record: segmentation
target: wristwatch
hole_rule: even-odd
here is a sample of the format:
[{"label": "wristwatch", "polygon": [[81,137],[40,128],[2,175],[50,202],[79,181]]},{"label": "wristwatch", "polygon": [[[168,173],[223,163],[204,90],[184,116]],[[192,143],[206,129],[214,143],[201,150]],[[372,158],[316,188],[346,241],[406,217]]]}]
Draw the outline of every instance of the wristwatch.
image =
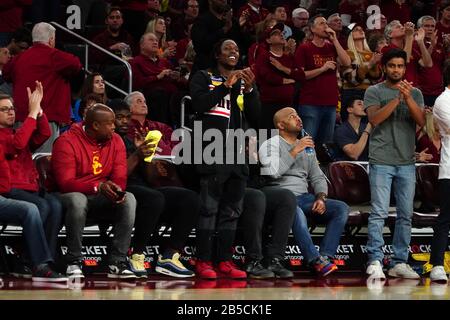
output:
[{"label": "wristwatch", "polygon": [[325,202],[326,202],[327,198],[327,195],[324,193],[320,193],[316,195],[316,200],[321,200]]}]

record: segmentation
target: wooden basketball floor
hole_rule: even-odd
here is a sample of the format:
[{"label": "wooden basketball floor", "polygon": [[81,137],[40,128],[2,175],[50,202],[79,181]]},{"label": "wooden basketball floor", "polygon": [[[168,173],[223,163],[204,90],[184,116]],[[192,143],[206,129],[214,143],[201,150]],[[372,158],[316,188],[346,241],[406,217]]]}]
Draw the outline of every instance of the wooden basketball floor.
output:
[{"label": "wooden basketball floor", "polygon": [[416,280],[388,279],[384,281],[368,279],[361,273],[337,273],[325,278],[319,279],[306,273],[297,273],[294,279],[289,281],[281,280],[256,280],[250,279],[242,281],[223,279],[215,281],[202,280],[194,278],[184,279],[165,278],[157,275],[152,275],[145,281],[126,282],[122,281],[114,281],[103,276],[88,276],[83,283],[70,282],[60,284],[40,283],[8,277],[0,276],[0,300],[441,300],[450,298],[450,290],[447,284],[430,283],[429,277]]}]

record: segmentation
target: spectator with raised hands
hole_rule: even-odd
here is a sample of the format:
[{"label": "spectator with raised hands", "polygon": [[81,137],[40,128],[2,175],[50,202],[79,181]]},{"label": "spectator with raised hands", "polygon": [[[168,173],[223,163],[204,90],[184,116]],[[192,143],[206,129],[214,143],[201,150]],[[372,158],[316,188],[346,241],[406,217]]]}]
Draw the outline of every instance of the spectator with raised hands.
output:
[{"label": "spectator with raised hands", "polygon": [[51,127],[52,134],[45,144],[40,147],[39,152],[50,152],[54,141],[59,134],[59,129],[65,124],[70,123],[70,116],[71,110],[70,106],[71,94],[70,81],[75,77],[80,75],[82,66],[78,57],[55,48],[56,40],[55,34],[56,30],[53,26],[47,23],[42,22],[36,24],[32,29],[33,46],[16,56],[5,65],[2,71],[5,80],[13,83],[13,97],[16,107],[16,120],[22,122],[26,119],[28,111],[28,98],[26,94],[26,88],[35,86],[35,80],[39,80],[45,88],[45,94],[42,100],[42,108],[47,116]]},{"label": "spectator with raised hands", "polygon": [[396,199],[396,219],[392,245],[394,253],[391,259],[388,274],[392,277],[412,279],[421,278],[408,264],[408,247],[411,236],[411,225],[416,178],[415,159],[415,132],[416,124],[422,127],[425,123],[423,97],[420,91],[405,79],[407,55],[405,51],[398,49],[391,49],[383,54],[382,63],[386,80],[367,89],[364,98],[364,106],[370,122],[374,128],[370,135],[369,162],[369,178],[371,190],[371,210],[368,223],[368,240],[367,244],[368,258],[368,264],[366,272],[371,278],[385,279],[382,262],[385,258],[382,249],[384,244],[383,231],[385,220],[388,216],[391,190],[391,185],[395,184],[394,194]]},{"label": "spectator with raised hands", "polygon": [[28,100],[29,102],[28,115],[21,127],[17,130],[13,129],[15,121],[15,108],[12,98],[4,95],[0,97],[0,103],[2,106],[2,111],[0,114],[0,143],[4,148],[8,161],[11,179],[11,189],[7,195],[8,198],[34,203],[38,208],[44,228],[49,249],[53,259],[56,259],[58,234],[62,225],[63,212],[61,204],[58,198],[52,193],[46,192],[38,183],[38,174],[35,163],[32,158],[32,154],[51,136],[51,132],[46,114],[42,111],[41,104],[44,94],[42,83],[36,81],[34,91],[27,87]]},{"label": "spectator with raised hands", "polygon": [[436,98],[442,93],[443,83],[443,76],[442,72],[447,55],[445,46],[442,42],[438,42],[438,31],[436,28],[436,20],[431,16],[422,16],[417,23],[418,27],[423,28],[425,32],[425,37],[424,42],[431,56],[433,63],[432,67],[428,68],[420,67],[418,74],[418,86],[424,96],[425,105],[432,107],[434,104]]},{"label": "spectator with raised hands", "polygon": [[415,31],[413,22],[408,22],[403,25],[397,20],[392,20],[386,27],[384,33],[385,36],[388,41],[388,45],[382,49],[382,53],[384,54],[391,49],[400,49],[405,51],[407,55],[405,79],[406,80],[416,85],[418,84],[418,75],[419,67],[430,68],[433,66],[433,61],[429,52],[424,43],[425,35],[425,31],[422,27]]},{"label": "spectator with raised hands", "polygon": [[[317,15],[310,20],[309,27],[313,35],[313,40],[302,44],[298,47],[295,56],[296,65],[304,69],[306,80],[300,91],[298,106],[298,112],[303,121],[303,125],[306,131],[311,134],[316,144],[319,145],[332,141],[336,119],[336,110],[338,103],[339,94],[336,68],[338,62],[343,67],[347,67],[351,65],[351,60],[347,52],[343,49],[336,36],[336,32],[328,26],[327,21],[323,16]],[[322,88],[327,88],[327,90],[322,90]]]},{"label": "spectator with raised hands", "polygon": [[274,128],[273,119],[274,114],[286,105],[292,105],[295,88],[294,85],[296,81],[302,81],[306,78],[303,69],[295,67],[294,56],[285,52],[286,40],[283,35],[284,25],[278,22],[274,27],[268,28],[265,32],[265,40],[269,50],[264,50],[257,56],[255,68],[257,82],[260,89],[262,108],[260,127],[268,129]]}]

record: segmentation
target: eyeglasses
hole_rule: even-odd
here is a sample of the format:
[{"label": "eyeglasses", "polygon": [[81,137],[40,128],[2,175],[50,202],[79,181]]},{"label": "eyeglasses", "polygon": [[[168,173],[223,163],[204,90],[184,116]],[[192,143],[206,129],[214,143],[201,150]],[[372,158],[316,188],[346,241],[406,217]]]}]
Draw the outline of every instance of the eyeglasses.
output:
[{"label": "eyeglasses", "polygon": [[16,110],[14,106],[10,106],[12,107],[0,107],[0,112],[7,113],[11,112],[11,111],[15,112]]}]

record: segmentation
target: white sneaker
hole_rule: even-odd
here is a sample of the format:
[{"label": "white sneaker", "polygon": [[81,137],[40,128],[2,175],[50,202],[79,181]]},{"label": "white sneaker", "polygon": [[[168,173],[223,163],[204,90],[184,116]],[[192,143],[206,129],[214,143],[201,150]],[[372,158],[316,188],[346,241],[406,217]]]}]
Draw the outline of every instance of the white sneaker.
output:
[{"label": "white sneaker", "polygon": [[66,275],[70,278],[73,279],[77,278],[80,279],[84,279],[84,276],[80,266],[77,264],[67,265]]},{"label": "white sneaker", "polygon": [[369,275],[371,279],[386,279],[386,277],[382,269],[382,267],[380,261],[375,260],[377,261],[372,261],[368,266],[365,273]]},{"label": "white sneaker", "polygon": [[389,269],[388,274],[389,276],[398,278],[411,279],[420,279],[420,277],[408,264],[404,263],[398,263],[400,264],[396,264],[393,268]]},{"label": "white sneaker", "polygon": [[443,266],[434,266],[431,271],[430,274],[430,279],[431,281],[442,282],[448,282],[448,278],[445,271]]}]

